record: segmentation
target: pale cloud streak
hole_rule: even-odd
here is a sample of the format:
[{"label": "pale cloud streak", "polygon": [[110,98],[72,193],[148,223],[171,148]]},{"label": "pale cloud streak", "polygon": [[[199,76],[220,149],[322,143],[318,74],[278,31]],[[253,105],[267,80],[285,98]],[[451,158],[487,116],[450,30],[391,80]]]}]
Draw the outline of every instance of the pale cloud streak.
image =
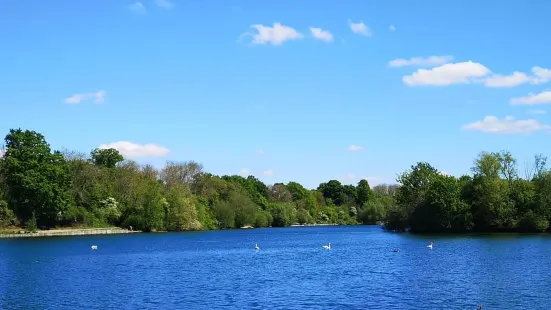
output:
[{"label": "pale cloud streak", "polygon": [[173,3],[171,1],[167,0],[155,0],[155,4],[159,7],[167,9],[169,9],[173,7]]},{"label": "pale cloud streak", "polygon": [[248,176],[252,173],[251,172],[249,168],[241,168],[239,172],[240,175],[244,176]]},{"label": "pale cloud streak", "polygon": [[547,111],[545,110],[532,110],[528,112],[531,114],[535,114],[540,115],[547,114]]},{"label": "pale cloud streak", "polygon": [[64,102],[70,104],[78,104],[84,101],[92,100],[96,103],[103,103],[105,99],[106,93],[105,91],[101,90],[96,92],[90,93],[83,93],[75,94],[69,97],[64,99]]},{"label": "pale cloud streak", "polygon": [[147,11],[145,7],[141,1],[138,1],[130,5],[129,6],[130,11],[131,11],[137,14],[145,14]]},{"label": "pale cloud streak", "polygon": [[513,105],[529,105],[546,104],[551,103],[551,91],[544,91],[542,92],[537,94],[531,93],[530,92],[528,96],[512,98],[509,102]]},{"label": "pale cloud streak", "polygon": [[483,120],[474,122],[469,124],[463,125],[460,129],[467,131],[479,131],[488,133],[507,134],[528,134],[537,131],[547,130],[551,129],[550,125],[543,124],[536,120],[535,119],[519,120],[512,116],[507,116],[503,119],[500,119],[495,116],[486,116]]},{"label": "pale cloud streak", "polygon": [[268,170],[264,170],[263,173],[264,176],[272,176],[274,175],[274,171],[271,169],[266,169]]},{"label": "pale cloud streak", "polygon": [[402,79],[405,84],[411,86],[427,85],[434,86],[446,86],[454,84],[467,84],[475,82],[475,79],[485,77],[492,72],[486,67],[479,63],[468,61],[466,62],[450,63],[429,69],[419,69],[409,76],[404,76]]},{"label": "pale cloud streak", "polygon": [[428,67],[446,64],[454,59],[453,56],[430,56],[428,57],[415,57],[408,59],[401,58],[390,61],[388,65],[391,67],[418,66],[419,67]]},{"label": "pale cloud streak", "polygon": [[324,30],[320,28],[311,27],[308,29],[310,29],[312,36],[318,40],[320,40],[326,42],[332,42],[333,40],[333,35],[328,31]]},{"label": "pale cloud streak", "polygon": [[394,25],[390,25],[389,28],[390,31],[395,31],[396,29]]},{"label": "pale cloud streak", "polygon": [[247,36],[252,36],[252,44],[258,45],[262,45],[269,44],[276,46],[280,45],[287,41],[301,39],[305,36],[297,31],[291,27],[283,25],[280,23],[274,23],[273,26],[265,26],[260,24],[256,24],[251,26],[257,33],[246,33],[240,36],[242,37]]},{"label": "pale cloud streak", "polygon": [[98,149],[107,149],[112,148],[118,150],[123,156],[132,158],[143,157],[161,157],[166,155],[170,153],[170,150],[168,148],[154,144],[137,144],[127,141],[120,141],[106,144],[101,144]]},{"label": "pale cloud streak", "polygon": [[369,37],[372,36],[372,33],[368,26],[363,23],[363,21],[361,21],[357,23],[355,23],[350,20],[348,22],[350,28],[353,33]]},{"label": "pale cloud streak", "polygon": [[364,147],[357,145],[350,145],[348,148],[348,150],[353,152],[360,151],[364,149]]},{"label": "pale cloud streak", "polygon": [[531,68],[532,76],[522,72],[516,71],[509,75],[504,75],[496,74],[485,79],[483,84],[488,87],[513,87],[524,84],[529,83],[535,85],[543,84],[549,82],[551,79],[551,70],[537,66]]},{"label": "pale cloud streak", "polygon": [[255,151],[256,154],[261,155],[265,155],[265,151],[261,149],[259,149]]}]

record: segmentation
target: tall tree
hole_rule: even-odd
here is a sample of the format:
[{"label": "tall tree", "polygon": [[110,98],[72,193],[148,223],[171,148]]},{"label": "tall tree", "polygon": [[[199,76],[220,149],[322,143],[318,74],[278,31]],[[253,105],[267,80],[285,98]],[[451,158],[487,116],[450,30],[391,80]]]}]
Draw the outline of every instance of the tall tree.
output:
[{"label": "tall tree", "polygon": [[25,222],[35,215],[39,226],[54,226],[57,220],[61,217],[69,204],[67,192],[70,181],[64,157],[60,152],[51,153],[50,146],[45,140],[44,136],[34,131],[17,129],[13,129],[5,136],[5,143],[7,148],[4,160],[5,179],[8,186],[8,199],[18,217]]}]

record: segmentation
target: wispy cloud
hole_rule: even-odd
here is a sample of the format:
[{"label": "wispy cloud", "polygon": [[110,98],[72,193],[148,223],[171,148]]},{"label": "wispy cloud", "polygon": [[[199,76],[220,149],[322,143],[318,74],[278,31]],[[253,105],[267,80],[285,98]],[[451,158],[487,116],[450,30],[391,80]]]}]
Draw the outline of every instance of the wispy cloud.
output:
[{"label": "wispy cloud", "polygon": [[321,28],[310,27],[309,29],[310,29],[312,36],[318,40],[324,41],[327,42],[332,42],[333,40],[333,35],[328,31],[324,30]]},{"label": "wispy cloud", "polygon": [[511,104],[516,105],[520,105],[522,104],[527,105],[546,104],[551,103],[551,91],[544,91],[538,94],[530,93],[527,95],[529,96],[512,98],[510,101]]},{"label": "wispy cloud", "polygon": [[274,171],[272,169],[268,169],[263,171],[263,175],[268,176],[272,176],[274,175]]},{"label": "wispy cloud", "polygon": [[348,23],[350,28],[353,33],[365,36],[372,36],[372,33],[368,26],[361,21],[356,23],[349,20]]},{"label": "wispy cloud", "polygon": [[129,10],[137,14],[145,14],[147,11],[145,7],[141,1],[138,1],[128,6]]},{"label": "wispy cloud", "polygon": [[348,150],[354,152],[363,150],[364,148],[363,146],[355,145],[350,145],[348,148]]},{"label": "wispy cloud", "polygon": [[171,152],[168,148],[154,144],[137,144],[127,141],[120,141],[106,144],[102,144],[98,147],[101,149],[107,149],[112,148],[118,150],[123,156],[135,158],[136,157],[161,157],[166,155]]},{"label": "wispy cloud", "polygon": [[96,103],[103,103],[105,99],[106,93],[105,91],[101,90],[100,91],[89,93],[81,93],[75,94],[69,97],[64,99],[64,102],[70,104],[77,104],[82,102],[83,101],[93,100]]},{"label": "wispy cloud", "polygon": [[434,86],[446,86],[456,84],[463,84],[476,83],[476,79],[485,77],[492,72],[486,67],[479,63],[468,61],[467,62],[449,63],[429,69],[419,69],[409,76],[404,76],[402,79],[405,84],[411,86],[427,85]]},{"label": "wispy cloud", "polygon": [[427,57],[415,57],[408,59],[401,58],[390,61],[388,65],[391,67],[418,66],[416,67],[427,67],[441,65],[445,64],[453,60],[454,56],[431,56]]},{"label": "wispy cloud", "polygon": [[390,31],[395,31],[396,29],[394,25],[390,25],[389,28]]},{"label": "wispy cloud", "polygon": [[257,33],[245,33],[240,36],[240,38],[247,36],[252,36],[252,44],[258,45],[262,45],[269,44],[276,46],[280,45],[287,41],[292,40],[296,40],[301,39],[305,36],[293,28],[288,26],[283,25],[280,23],[274,23],[273,26],[265,26],[260,24],[256,24],[251,26]]},{"label": "wispy cloud", "polygon": [[171,1],[167,0],[155,0],[155,4],[159,7],[169,9],[173,7],[173,3]]},{"label": "wispy cloud", "polygon": [[508,134],[526,134],[537,131],[546,130],[550,130],[551,126],[541,123],[536,119],[518,120],[512,116],[507,116],[503,119],[500,119],[495,116],[486,116],[483,120],[464,125],[461,130],[478,131],[489,133]]},{"label": "wispy cloud", "polygon": [[249,168],[241,168],[239,172],[239,174],[243,176],[247,176],[251,174],[251,172]]},{"label": "wispy cloud", "polygon": [[538,115],[547,114],[547,111],[545,110],[532,110],[528,112],[531,114],[536,114]]},{"label": "wispy cloud", "polygon": [[265,151],[261,149],[259,149],[255,151],[256,154],[261,155],[265,155]]}]

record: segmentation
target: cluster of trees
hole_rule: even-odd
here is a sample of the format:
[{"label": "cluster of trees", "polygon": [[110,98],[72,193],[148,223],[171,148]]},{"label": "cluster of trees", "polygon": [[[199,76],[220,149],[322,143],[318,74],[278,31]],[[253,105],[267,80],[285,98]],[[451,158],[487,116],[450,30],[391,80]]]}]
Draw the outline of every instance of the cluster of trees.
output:
[{"label": "cluster of trees", "polygon": [[442,174],[428,163],[421,162],[399,176],[398,181],[401,185],[396,192],[395,198],[396,204],[387,210],[385,227],[390,230],[405,231],[407,230],[418,233],[453,232],[467,232],[471,231],[488,232],[510,231],[525,232],[541,232],[548,231],[551,218],[551,173],[546,167],[547,159],[541,155],[537,155],[532,165],[526,165],[523,177],[519,175],[515,158],[507,151],[496,153],[482,152],[474,161],[471,175],[465,175],[458,178]]},{"label": "cluster of trees", "polygon": [[5,136],[5,149],[0,160],[0,228],[24,226],[28,229],[77,226],[96,227],[114,226],[127,227],[145,231],[175,231],[236,228],[247,226],[260,227],[272,226],[277,227],[299,224],[373,224],[383,220],[387,210],[393,209],[397,185],[379,185],[372,189],[366,180],[362,180],[355,186],[342,184],[336,180],[320,184],[316,190],[310,190],[295,182],[267,185],[253,176],[244,177],[236,175],[217,176],[204,172],[202,165],[192,161],[182,162],[168,162],[160,171],[149,165],[138,165],[135,161],[127,160],[115,149],[95,149],[88,156],[71,152],[52,151],[42,134],[29,130],[13,129]]}]

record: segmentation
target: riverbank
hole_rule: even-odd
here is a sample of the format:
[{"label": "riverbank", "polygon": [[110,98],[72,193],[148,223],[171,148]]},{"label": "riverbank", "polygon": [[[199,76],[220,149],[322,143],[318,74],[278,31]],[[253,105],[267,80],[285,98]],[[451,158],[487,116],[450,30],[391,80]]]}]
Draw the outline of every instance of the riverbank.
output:
[{"label": "riverbank", "polygon": [[22,238],[45,237],[68,236],[100,235],[124,234],[133,233],[138,233],[142,231],[129,230],[115,227],[109,228],[102,228],[80,229],[61,229],[45,230],[34,232],[27,232],[21,231],[18,233],[8,233],[0,234],[0,239],[13,238]]}]

